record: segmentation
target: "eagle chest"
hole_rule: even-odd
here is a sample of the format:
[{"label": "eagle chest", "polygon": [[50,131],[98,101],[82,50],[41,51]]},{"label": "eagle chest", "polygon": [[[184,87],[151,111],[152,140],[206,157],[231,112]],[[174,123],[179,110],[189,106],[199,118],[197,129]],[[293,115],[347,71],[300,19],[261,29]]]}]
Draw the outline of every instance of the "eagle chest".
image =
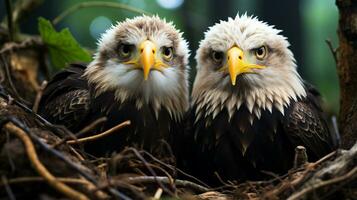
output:
[{"label": "eagle chest", "polygon": [[288,169],[293,161],[291,159],[293,154],[292,147],[290,146],[283,129],[282,124],[283,115],[278,110],[274,109],[271,112],[267,110],[262,110],[260,118],[255,118],[252,122],[249,120],[251,115],[247,108],[243,106],[230,118],[227,110],[223,110],[214,118],[208,116],[204,119],[199,120],[194,126],[195,132],[195,139],[199,145],[199,152],[203,152],[204,155],[207,155],[206,160],[222,177],[235,177],[238,179],[245,179],[245,177],[258,177],[259,171],[264,170],[278,173]]},{"label": "eagle chest", "polygon": [[89,115],[92,121],[101,117],[106,117],[107,121],[95,131],[97,133],[102,132],[111,128],[127,120],[131,121],[130,125],[104,138],[92,145],[86,145],[88,146],[87,150],[96,154],[102,154],[107,152],[118,151],[122,150],[126,146],[134,146],[138,148],[147,150],[151,152],[155,150],[160,142],[160,140],[169,140],[171,126],[173,126],[172,122],[169,118],[168,114],[163,110],[159,112],[157,116],[156,116],[154,111],[147,105],[142,106],[140,109],[135,106],[135,103],[129,102],[119,103],[109,96],[101,96],[101,97],[94,99],[91,107],[91,111]]}]

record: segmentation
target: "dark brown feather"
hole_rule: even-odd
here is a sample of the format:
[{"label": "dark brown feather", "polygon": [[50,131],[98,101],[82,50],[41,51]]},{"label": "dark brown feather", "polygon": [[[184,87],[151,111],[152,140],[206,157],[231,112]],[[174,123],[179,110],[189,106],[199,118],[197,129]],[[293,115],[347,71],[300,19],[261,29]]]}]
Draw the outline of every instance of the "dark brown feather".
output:
[{"label": "dark brown feather", "polygon": [[[187,159],[181,163],[183,167],[189,169],[191,173],[213,185],[220,183],[213,172],[217,172],[223,180],[254,180],[266,177],[261,171],[269,171],[278,174],[286,173],[293,166],[294,150],[297,145],[303,145],[307,150],[308,155],[311,162],[330,152],[333,148],[331,138],[328,128],[321,114],[317,92],[316,94],[307,90],[308,96],[295,102],[291,102],[285,109],[283,115],[274,107],[271,113],[267,110],[262,110],[260,119],[255,119],[252,125],[249,122],[249,111],[244,105],[234,114],[230,121],[227,110],[223,109],[214,119],[210,116],[200,118],[195,124],[195,105],[193,105],[191,116],[191,128],[186,135],[186,141],[192,142],[192,148],[183,153]],[[210,121],[207,127],[206,121]]]},{"label": "dark brown feather", "polygon": [[287,116],[283,121],[284,129],[293,146],[297,146],[302,145],[307,149],[310,161],[315,160],[323,156],[328,152],[332,151],[333,145],[332,137],[326,122],[323,115],[321,108],[319,104],[319,93],[313,88],[309,84],[308,89],[308,95],[306,99],[302,101],[297,102],[291,106]]},{"label": "dark brown feather", "polygon": [[134,146],[145,149],[157,155],[162,145],[161,140],[171,140],[171,136],[177,132],[182,131],[182,124],[172,119],[167,111],[163,107],[160,111],[157,118],[150,104],[144,105],[139,110],[135,104],[135,100],[131,99],[122,103],[118,103],[114,97],[114,92],[104,92],[98,96],[94,96],[94,86],[88,84],[87,80],[83,76],[85,65],[74,64],[65,70],[57,74],[48,85],[44,92],[40,105],[40,112],[45,118],[54,123],[67,126],[71,131],[76,132],[97,119],[105,116],[108,120],[90,132],[93,134],[97,134],[113,127],[127,120],[131,120],[131,125],[93,143],[89,143],[85,145],[85,149],[90,153],[96,155],[104,155],[104,154],[122,150],[126,146]]}]

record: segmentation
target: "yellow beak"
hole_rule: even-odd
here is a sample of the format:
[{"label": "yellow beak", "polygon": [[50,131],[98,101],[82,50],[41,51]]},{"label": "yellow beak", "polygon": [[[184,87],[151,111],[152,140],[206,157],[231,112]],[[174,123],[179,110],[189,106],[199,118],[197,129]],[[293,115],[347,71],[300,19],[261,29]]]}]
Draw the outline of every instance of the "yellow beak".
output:
[{"label": "yellow beak", "polygon": [[232,85],[234,86],[236,83],[236,79],[239,74],[246,73],[253,73],[255,72],[251,70],[254,69],[261,69],[265,68],[264,66],[253,64],[248,63],[244,61],[244,56],[243,51],[239,48],[235,46],[234,46],[227,51],[227,57],[228,71],[230,75]]},{"label": "yellow beak", "polygon": [[148,40],[147,40],[143,42],[142,42],[139,47],[140,53],[140,60],[143,70],[144,80],[147,80],[151,69],[155,64],[155,59],[156,47],[154,43]]}]

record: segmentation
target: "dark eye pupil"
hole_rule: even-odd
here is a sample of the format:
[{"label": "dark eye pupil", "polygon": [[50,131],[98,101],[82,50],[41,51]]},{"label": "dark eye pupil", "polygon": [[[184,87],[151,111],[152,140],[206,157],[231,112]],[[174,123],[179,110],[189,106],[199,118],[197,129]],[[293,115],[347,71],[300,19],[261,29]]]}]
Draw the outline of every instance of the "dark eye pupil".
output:
[{"label": "dark eye pupil", "polygon": [[166,56],[170,56],[171,52],[171,49],[170,48],[166,48],[164,49],[164,53]]},{"label": "dark eye pupil", "polygon": [[257,51],[258,56],[259,55],[263,55],[264,51],[263,46],[261,49],[260,47]]},{"label": "dark eye pupil", "polygon": [[218,52],[214,52],[213,56],[215,60],[219,61],[219,59],[220,61],[223,57],[222,53]]},{"label": "dark eye pupil", "polygon": [[124,45],[122,48],[123,53],[127,54],[128,53],[130,52],[130,47],[128,45]]}]

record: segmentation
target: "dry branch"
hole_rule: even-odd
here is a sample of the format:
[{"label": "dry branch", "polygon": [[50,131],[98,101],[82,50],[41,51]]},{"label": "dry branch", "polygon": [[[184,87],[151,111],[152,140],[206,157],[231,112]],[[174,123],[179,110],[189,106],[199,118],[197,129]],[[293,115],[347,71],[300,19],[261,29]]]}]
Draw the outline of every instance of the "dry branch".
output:
[{"label": "dry branch", "polygon": [[67,144],[75,144],[84,143],[97,140],[98,139],[106,136],[116,132],[117,131],[121,129],[126,126],[130,125],[130,121],[128,120],[124,122],[123,122],[116,126],[115,126],[112,128],[99,134],[87,137],[74,140],[69,140],[68,139]]},{"label": "dry branch", "polygon": [[61,192],[66,196],[72,199],[84,200],[89,199],[87,196],[73,189],[57,180],[55,176],[52,175],[40,161],[38,157],[34,146],[29,136],[20,128],[16,126],[12,123],[8,123],[4,126],[9,132],[17,136],[24,143],[26,150],[28,156],[32,164],[35,169],[48,183],[50,185],[57,190]]},{"label": "dry branch", "polygon": [[[151,176],[140,176],[136,177],[128,177],[127,179],[129,183],[134,184],[152,183],[153,184],[157,183],[157,181],[160,181],[162,183],[167,184],[171,184],[171,180],[167,177],[155,176],[157,177]],[[207,192],[211,190],[208,188],[192,182],[190,181],[176,179],[174,182],[176,186],[183,187],[188,189],[192,189],[197,192]]]},{"label": "dry branch", "polygon": [[[341,152],[341,155],[336,159],[312,175],[310,179],[306,180],[299,190],[289,197],[289,200],[305,199],[313,194],[318,194],[320,189],[324,188],[324,191],[319,193],[322,196],[328,196],[330,189],[334,187],[341,187],[348,183],[352,181],[356,181],[357,175],[357,160],[356,162],[357,154],[357,142],[349,151]],[[333,178],[327,178],[331,176]]]},{"label": "dry branch", "polygon": [[62,13],[55,18],[52,22],[55,25],[59,23],[61,21],[66,17],[71,14],[79,10],[80,9],[94,7],[101,7],[112,8],[121,9],[129,11],[140,14],[143,14],[150,15],[150,13],[145,11],[141,9],[136,8],[125,4],[112,2],[92,1],[90,2],[82,2],[75,5],[67,9]]}]

